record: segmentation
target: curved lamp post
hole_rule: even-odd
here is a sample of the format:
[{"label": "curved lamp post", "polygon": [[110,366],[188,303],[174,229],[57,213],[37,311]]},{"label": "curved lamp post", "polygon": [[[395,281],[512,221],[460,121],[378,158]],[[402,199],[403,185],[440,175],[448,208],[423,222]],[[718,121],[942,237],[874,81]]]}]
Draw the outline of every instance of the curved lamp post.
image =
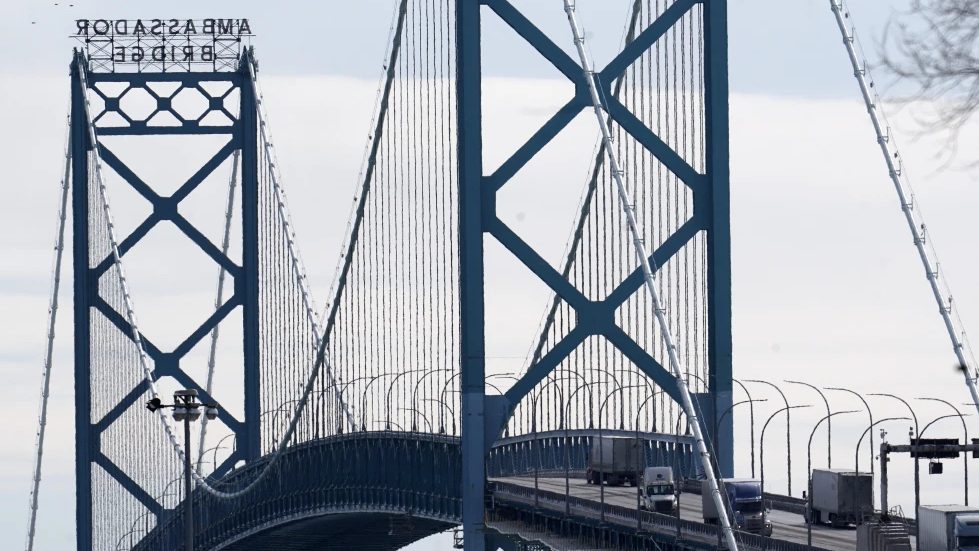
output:
[{"label": "curved lamp post", "polygon": [[[729,407],[725,409],[717,419],[715,426],[714,443],[715,451],[718,444],[717,441],[717,433],[720,426],[722,426],[723,421],[726,416],[731,413],[736,406],[744,404],[749,404],[749,407],[753,409],[753,403],[758,402],[766,402],[768,399],[749,399],[751,398],[734,403]],[[752,471],[752,477],[754,477],[754,473]]]},{"label": "curved lamp post", "polygon": [[[565,513],[566,517],[570,516],[570,499],[569,458],[569,440],[568,427],[569,423],[564,422],[565,442]],[[563,421],[566,421],[569,416],[569,410],[575,394],[584,389],[587,389],[589,393],[589,401],[593,401],[592,390],[589,388],[593,383],[586,382],[570,393],[563,409]]]},{"label": "curved lamp post", "polygon": [[391,393],[395,385],[399,379],[408,374],[429,371],[421,368],[419,368],[403,371],[395,375],[395,376],[388,385],[385,396],[385,424],[386,422],[385,430],[389,430],[391,422],[390,416],[391,412],[390,402],[391,398]]},{"label": "curved lamp post", "polygon": [[748,398],[749,410],[750,438],[750,453],[751,477],[755,478],[755,426],[754,403],[755,402],[747,388],[739,379],[732,378],[732,381],[739,385]]},{"label": "curved lamp post", "polygon": [[366,385],[361,399],[362,404],[361,415],[361,430],[366,432],[366,420],[367,408],[366,404],[370,386],[379,379],[386,376],[397,375],[396,373],[382,373],[372,377]]},{"label": "curved lamp post", "polygon": [[812,546],[812,526],[813,522],[812,515],[812,478],[811,455],[811,449],[812,441],[816,431],[823,421],[828,421],[832,416],[858,412],[855,410],[843,410],[845,411],[831,412],[819,420],[814,427],[809,437],[807,449],[807,492],[806,503],[807,545]]},{"label": "curved lamp post", "polygon": [[[649,394],[637,408],[636,416],[634,424],[635,434],[636,432],[635,440],[639,441],[639,421],[642,409],[646,406],[648,402],[663,390],[657,390]],[[636,517],[637,521],[637,532],[641,531],[642,525],[641,503],[642,485],[637,483],[636,487],[637,513]],[[674,494],[676,494],[676,484],[674,481]],[[640,479],[637,472],[637,481],[641,480]],[[654,418],[654,430],[655,428],[655,416]],[[679,511],[679,505],[677,502],[677,508]],[[645,453],[642,458],[645,460]],[[675,496],[677,500],[680,498]],[[643,461],[643,466],[646,464]]]},{"label": "curved lamp post", "polygon": [[805,405],[794,405],[784,407],[774,412],[766,421],[763,426],[760,436],[760,448],[759,452],[760,466],[760,475],[762,495],[764,500],[765,477],[764,460],[764,438],[767,427],[772,420],[781,413],[784,412],[788,415],[789,410],[794,409],[807,408],[812,406],[807,404]]},{"label": "curved lamp post", "polygon": [[[411,408],[401,407],[398,409],[402,411],[409,412],[419,415],[425,422],[428,426],[430,433],[434,433],[434,428],[432,424],[428,418],[425,414],[416,408]],[[411,428],[412,432],[417,432],[417,427],[414,423],[414,416],[413,418],[413,424]]]},{"label": "curved lamp post", "polygon": [[[956,414],[961,420],[964,436],[963,444],[970,444],[968,433],[967,425],[964,419],[967,415],[961,413],[959,409],[948,401],[939,398],[923,397],[919,397],[918,400],[922,400],[939,402],[947,405],[954,410]],[[969,505],[969,492],[968,463],[969,453],[963,453],[964,485],[964,505]]]},{"label": "curved lamp post", "polygon": [[771,382],[762,380],[746,380],[746,382],[750,382],[767,385],[775,389],[782,398],[785,405],[786,417],[786,439],[787,461],[787,495],[792,496],[791,475],[791,432],[790,428],[791,422],[791,409],[794,409],[789,403],[783,391],[778,386]]},{"label": "curved lamp post", "polygon": [[[863,432],[859,438],[854,452],[855,464],[854,472],[859,473],[859,449],[863,439],[869,431],[872,434],[873,427],[884,422],[900,420],[911,420],[907,417],[889,417],[871,423]],[[853,503],[856,504],[856,485],[853,486]],[[874,493],[872,488],[872,509],[875,509],[875,503],[873,497]],[[862,524],[863,517],[862,510],[858,523],[858,524]],[[873,465],[873,456],[871,459],[871,465]],[[873,452],[872,444],[871,446],[871,451]],[[871,485],[873,488],[873,483]]]},{"label": "curved lamp post", "polygon": [[[914,410],[907,401],[893,394],[885,393],[870,393],[869,396],[877,396],[888,397],[899,401],[906,406],[910,413],[914,424],[914,431],[915,439],[920,438],[919,424],[916,414]],[[919,461],[919,457],[914,457],[914,479],[915,501],[915,514],[916,516],[920,503],[920,482]]]},{"label": "curved lamp post", "polygon": [[794,380],[785,380],[786,383],[801,385],[812,389],[819,394],[825,404],[827,416],[827,468],[832,468],[831,461],[831,439],[832,431],[831,418],[832,418],[830,405],[824,393],[817,386],[805,382]]},{"label": "curved lamp post", "polygon": [[[836,387],[827,387],[826,390],[830,390],[844,392],[854,395],[862,402],[868,413],[870,425],[873,426],[874,422],[873,414],[868,402],[866,400],[861,394],[848,388]],[[871,431],[869,443],[870,465],[870,472],[873,479],[875,472],[875,467],[874,463],[875,451],[873,434]],[[875,491],[872,483],[872,503],[875,503]]]}]

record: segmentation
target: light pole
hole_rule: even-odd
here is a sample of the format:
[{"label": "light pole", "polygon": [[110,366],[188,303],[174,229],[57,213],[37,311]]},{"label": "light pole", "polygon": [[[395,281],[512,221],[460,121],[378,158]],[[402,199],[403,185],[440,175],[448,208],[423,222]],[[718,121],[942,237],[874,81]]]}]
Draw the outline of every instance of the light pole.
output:
[{"label": "light pole", "polygon": [[569,411],[575,395],[583,389],[587,389],[589,394],[589,402],[593,401],[592,391],[589,387],[594,383],[585,382],[571,392],[562,411],[562,421],[564,429],[565,445],[565,487],[566,491],[565,500],[565,513],[566,517],[570,517],[570,486],[569,471],[570,467],[569,462],[569,443],[568,424]]},{"label": "light pole", "polygon": [[193,543],[194,537],[192,493],[192,473],[190,439],[190,422],[200,419],[202,407],[207,419],[212,420],[216,419],[218,415],[217,404],[204,404],[197,401],[198,393],[194,388],[174,391],[174,404],[163,404],[159,398],[154,396],[145,406],[152,412],[167,408],[173,408],[173,419],[184,424],[184,448],[183,452],[184,466],[185,505],[184,513],[185,517],[185,551],[193,551],[194,547]]},{"label": "light pole", "polygon": [[791,380],[786,380],[785,383],[795,384],[805,386],[814,390],[818,393],[824,402],[827,414],[827,468],[831,468],[831,436],[832,432],[831,419],[832,416],[830,406],[824,393],[816,386],[806,382]]},{"label": "light pole", "polygon": [[791,418],[790,414],[792,409],[783,391],[778,386],[771,382],[762,380],[746,380],[746,382],[750,382],[768,385],[775,389],[782,398],[785,404],[786,418],[786,438],[787,460],[787,495],[792,496],[791,475],[791,432],[790,428]]},{"label": "light pole", "polygon": [[[535,493],[534,504],[535,512],[539,506],[539,480],[540,454],[539,443],[537,439],[537,404],[540,396],[547,387],[557,382],[564,380],[563,378],[551,378],[532,396],[532,442],[536,457],[534,465],[534,485]],[[561,395],[561,400],[563,403],[563,392],[559,386],[555,386]],[[562,423],[563,421],[563,409],[562,411]]]},{"label": "light pole", "polygon": [[419,368],[417,369],[410,369],[396,374],[395,376],[388,385],[385,395],[385,430],[390,430],[391,420],[391,406],[390,402],[391,398],[391,393],[398,380],[402,377],[409,374],[427,371],[426,369]]},{"label": "light pole", "polygon": [[[628,385],[624,386],[620,385],[607,394],[599,406],[598,414],[599,418],[598,433],[598,441],[600,458],[600,462],[604,467],[604,446],[602,445],[603,415],[603,411],[607,404],[610,397],[617,391],[622,391],[628,388],[640,388],[640,385]],[[604,475],[600,473],[598,481],[600,488],[601,518],[601,522],[605,523],[605,490]],[[620,427],[624,427],[624,419],[620,418]]]},{"label": "light pole", "polygon": [[365,386],[361,400],[362,404],[361,415],[361,432],[366,431],[367,398],[369,393],[370,386],[379,379],[386,376],[397,375],[396,373],[382,373],[372,377]]},{"label": "light pole", "polygon": [[[961,413],[961,412],[956,406],[945,400],[937,398],[925,397],[919,397],[918,400],[923,400],[934,401],[946,404],[955,411],[956,415],[959,417],[963,427],[964,437],[963,443],[968,444],[970,443],[967,426],[964,418],[966,415]],[[968,463],[969,454],[964,452],[963,457],[964,481],[964,505],[969,505],[969,492]]]},{"label": "light pole", "polygon": [[428,371],[420,376],[416,381],[412,394],[412,401],[411,408],[420,409],[418,403],[418,391],[419,387],[426,377],[441,372],[451,372],[453,369],[443,368],[435,368]]},{"label": "light pole", "polygon": [[[723,411],[716,421],[714,439],[714,448],[716,449],[718,445],[717,440],[717,433],[726,415],[732,412],[735,407],[746,403],[753,408],[753,402],[764,402],[768,399],[749,399],[751,398],[734,403]],[[752,471],[752,478],[754,477],[754,473]]]},{"label": "light pole", "polygon": [[448,409],[451,416],[454,418],[455,414],[454,410],[446,403],[441,400],[437,398],[423,398],[422,401],[435,402],[441,406],[439,413],[440,421],[440,427],[439,434],[445,434],[444,419],[443,413],[445,409]]},{"label": "light pole", "polygon": [[768,418],[764,424],[761,432],[759,445],[760,475],[762,497],[764,501],[765,480],[764,457],[764,438],[767,427],[772,420],[779,414],[784,411],[788,415],[789,410],[811,407],[810,405],[795,405],[784,407],[776,411]]},{"label": "light pole", "polygon": [[[868,402],[866,400],[861,394],[848,388],[836,387],[829,387],[825,390],[832,390],[846,392],[855,396],[862,402],[868,413],[870,425],[873,426],[874,422],[873,414]],[[874,459],[875,451],[873,433],[872,431],[870,434],[869,448],[870,456],[870,472],[873,479],[875,472]],[[875,503],[875,491],[872,483],[872,504]]]},{"label": "light pole", "polygon": [[413,415],[413,422],[411,426],[411,432],[417,432],[417,426],[414,421],[414,415],[420,416],[425,422],[428,426],[430,433],[434,433],[434,428],[431,422],[425,414],[416,408],[412,408],[400,407],[399,410],[412,413]]},{"label": "light pole", "polygon": [[[855,473],[859,474],[859,448],[863,439],[869,431],[872,436],[872,428],[878,424],[889,421],[902,420],[911,420],[907,417],[890,417],[871,423],[865,431],[861,435],[857,443],[854,454],[855,458]],[[854,495],[853,500],[854,505],[856,505],[856,486],[854,483],[853,492]],[[873,488],[872,490],[872,509],[876,509],[873,498]],[[863,516],[861,511],[861,513],[858,524],[862,524]],[[873,464],[873,456],[871,459],[871,464]],[[871,482],[871,486],[873,486],[873,479]],[[873,448],[870,449],[873,453]]]},{"label": "light pole", "polygon": [[[644,408],[649,401],[662,391],[658,390],[659,391],[654,391],[644,399],[637,408],[634,426],[635,432],[636,433],[635,440],[639,441],[639,421],[642,409]],[[642,485],[638,483],[640,479],[638,472],[637,475],[637,511],[641,511],[642,509],[641,503]],[[637,513],[637,532],[641,531],[641,523],[642,515],[641,513]],[[676,484],[674,478],[674,495],[676,492]],[[645,467],[645,452],[643,458],[643,467]],[[677,495],[675,499],[679,499]]]},{"label": "light pole", "polygon": [[846,411],[831,412],[819,420],[814,427],[809,437],[807,449],[807,488],[806,505],[807,545],[812,546],[812,526],[813,522],[812,513],[812,483],[811,450],[812,440],[817,429],[823,421],[828,421],[832,416],[850,413],[856,413],[856,410],[844,410]]},{"label": "light pole", "polygon": [[733,381],[740,386],[748,398],[749,410],[750,436],[750,451],[751,477],[755,478],[755,429],[754,402],[746,386],[740,380],[732,378]]},{"label": "light pole", "polygon": [[[910,413],[914,424],[914,432],[916,441],[919,437],[920,433],[918,420],[914,410],[907,401],[893,394],[885,393],[870,393],[869,396],[879,396],[888,397],[899,401],[906,406]],[[920,503],[920,483],[919,458],[915,455],[914,463],[915,517],[917,514]]]}]

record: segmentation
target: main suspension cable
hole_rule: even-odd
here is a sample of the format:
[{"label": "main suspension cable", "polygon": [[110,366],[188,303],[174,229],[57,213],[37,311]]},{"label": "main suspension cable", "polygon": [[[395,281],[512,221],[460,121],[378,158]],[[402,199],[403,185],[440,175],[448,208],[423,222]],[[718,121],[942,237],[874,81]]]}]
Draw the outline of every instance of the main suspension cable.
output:
[{"label": "main suspension cable", "polygon": [[830,0],[831,7],[858,84],[877,138],[878,143],[900,203],[934,298],[937,304],[954,352],[975,406],[979,412],[979,392],[976,385],[976,368],[971,349],[967,349],[968,338],[957,312],[952,303],[952,297],[947,287],[942,289],[941,281],[946,279],[942,273],[933,246],[929,249],[926,230],[922,215],[915,212],[914,194],[902,165],[901,158],[890,132],[890,128],[880,107],[882,102],[875,90],[865,57],[858,53],[859,44],[852,20],[848,30],[845,20],[850,18],[849,10],[844,6],[843,0]]},{"label": "main suspension cable", "polygon": [[[295,278],[299,285],[307,317],[312,325],[316,348],[324,337],[309,287],[307,274],[298,252],[295,235],[288,210],[285,192],[282,186],[277,155],[271,139],[271,132],[262,92],[257,79],[257,73],[253,58],[248,64],[249,80],[254,92],[259,116],[259,131],[262,144],[270,161],[269,174],[271,176],[279,220],[286,234],[286,242]],[[356,424],[348,406],[338,393],[337,397],[350,429],[355,430]],[[327,364],[327,373],[330,378],[330,388],[338,385],[331,368]]]},{"label": "main suspension cable", "polygon": [[602,134],[610,170],[616,185],[621,208],[625,216],[636,253],[642,266],[646,286],[669,358],[669,362],[676,380],[681,400],[696,441],[703,468],[729,550],[736,551],[738,546],[728,515],[725,502],[721,495],[715,473],[711,456],[707,449],[698,418],[685,381],[675,345],[656,286],[655,277],[635,215],[634,205],[630,203],[630,194],[623,180],[623,172],[618,161],[604,107],[600,98],[589,58],[586,52],[583,35],[576,18],[573,0],[564,0],[564,7],[584,75],[588,85],[594,113]]},{"label": "main suspension cable", "polygon": [[71,162],[70,132],[71,122],[70,114],[67,118],[64,157],[65,164],[61,184],[61,194],[59,203],[51,293],[49,302],[47,340],[42,371],[42,380],[40,398],[38,429],[36,436],[36,441],[32,485],[30,495],[29,517],[25,551],[33,551],[41,476],[43,450],[46,431],[48,402],[53,358],[53,350],[58,306],[68,200],[70,184]]},{"label": "main suspension cable", "polygon": [[[137,350],[141,369],[152,398],[159,399],[160,394],[150,366],[150,361],[143,342],[116,235],[114,223],[102,171],[102,163],[95,125],[91,116],[91,108],[89,100],[86,94],[84,105],[89,138],[91,143],[94,161],[93,172],[106,223],[106,234],[109,242],[113,264],[116,270],[122,292],[126,318],[131,332],[130,336]],[[287,430],[281,439],[260,473],[246,486],[236,491],[228,492],[220,490],[207,481],[194,465],[191,472],[194,482],[208,493],[220,499],[233,499],[244,495],[257,486],[270,473],[294,435],[299,419],[311,393],[316,379],[325,361],[325,339],[318,340],[318,353],[312,370],[295,408]],[[161,422],[172,449],[181,461],[192,451],[182,447],[165,413],[165,408],[160,408],[155,411]],[[80,74],[82,90],[88,90],[87,73],[83,68]]]}]

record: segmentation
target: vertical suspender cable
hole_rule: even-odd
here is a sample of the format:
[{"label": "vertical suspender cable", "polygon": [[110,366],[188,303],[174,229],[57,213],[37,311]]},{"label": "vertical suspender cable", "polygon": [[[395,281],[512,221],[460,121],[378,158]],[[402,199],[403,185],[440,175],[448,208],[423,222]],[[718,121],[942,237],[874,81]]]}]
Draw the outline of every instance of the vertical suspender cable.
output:
[{"label": "vertical suspender cable", "polygon": [[900,155],[886,133],[886,128],[880,108],[881,100],[870,88],[872,84],[866,62],[861,60],[857,55],[855,28],[851,25],[849,31],[844,20],[850,16],[842,0],[830,0],[831,7],[865,104],[876,134],[878,143],[886,164],[890,178],[898,195],[902,209],[920,259],[956,356],[975,406],[979,412],[979,393],[976,386],[975,367],[971,357],[967,358],[964,341],[965,333],[960,321],[953,317],[952,297],[939,286],[939,274],[937,258],[926,246],[925,225],[920,215],[914,212],[914,194],[902,173],[899,161]]},{"label": "vertical suspender cable", "polygon": [[[230,244],[230,233],[234,210],[234,201],[240,152],[236,149],[233,156],[225,216],[225,225],[222,246],[222,255],[227,256]],[[208,368],[205,387],[206,395],[212,396],[214,374],[216,358],[216,351],[220,327],[218,323],[211,331],[210,347],[207,366]],[[202,471],[202,465],[205,449],[205,443],[208,419],[206,415],[201,420],[201,428],[199,438],[197,466],[198,471]],[[216,312],[222,305],[224,297],[224,289],[227,272],[224,268],[220,267],[214,308]]]},{"label": "vertical suspender cable", "polygon": [[[65,230],[71,165],[71,151],[69,142],[66,138],[65,155],[65,164],[61,186],[61,195],[58,216],[58,225],[55,249],[52,289],[49,303],[47,340],[42,375],[41,396],[32,485],[31,489],[26,551],[32,551],[34,542],[44,442],[47,418],[47,411],[53,354],[53,350],[60,284],[60,276],[64,247],[64,234]],[[70,116],[67,123],[70,129]]]},{"label": "vertical suspender cable", "polygon": [[622,178],[623,174],[614,150],[610,131],[596,85],[594,73],[585,50],[583,34],[576,19],[573,0],[564,0],[564,7],[590,94],[596,119],[600,128],[608,157],[609,169],[615,182],[618,194],[636,252],[643,269],[645,284],[653,305],[655,316],[659,324],[669,358],[670,365],[676,380],[682,403],[694,434],[703,467],[729,550],[736,551],[738,547],[729,519],[726,505],[720,493],[711,460],[683,374],[676,348],[655,283],[655,278],[635,215],[634,206],[630,202],[630,195]]},{"label": "vertical suspender cable", "polygon": [[[249,84],[254,89],[259,117],[259,131],[269,169],[267,173],[271,180],[280,221],[284,231],[294,277],[300,288],[303,304],[312,327],[317,345],[321,339],[326,337],[325,332],[321,329],[312,300],[305,268],[302,263],[296,248],[296,241],[286,203],[285,193],[281,185],[281,178],[276,153],[271,139],[268,118],[264,105],[264,98],[258,83],[256,67],[253,62],[248,64],[249,74]],[[351,429],[355,428],[355,422],[347,404],[338,396],[339,401]],[[335,386],[337,383],[333,369],[328,360],[325,364],[327,373],[330,378],[330,384]]]}]

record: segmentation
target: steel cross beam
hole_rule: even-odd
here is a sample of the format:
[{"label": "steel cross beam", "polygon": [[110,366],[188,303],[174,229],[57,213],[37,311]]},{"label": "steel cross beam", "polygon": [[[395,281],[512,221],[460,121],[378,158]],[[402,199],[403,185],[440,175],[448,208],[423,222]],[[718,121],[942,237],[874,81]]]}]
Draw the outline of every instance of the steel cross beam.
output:
[{"label": "steel cross beam", "polygon": [[[615,311],[644,284],[639,265],[605,300],[591,301],[496,215],[497,193],[583,110],[591,106],[587,83],[579,65],[507,0],[456,0],[457,96],[458,141],[461,344],[463,526],[467,549],[483,550],[485,459],[492,442],[498,438],[514,408],[529,392],[590,336],[603,336],[676,401],[680,396],[674,376],[615,323]],[[709,389],[712,399],[710,416],[731,406],[731,306],[729,166],[726,0],[677,0],[594,77],[606,100],[607,114],[694,192],[694,215],[651,253],[651,265],[663,265],[700,231],[707,232],[708,279]],[[706,172],[700,174],[612,95],[612,82],[697,4],[703,4],[706,55],[704,76],[706,131]],[[487,234],[495,239],[577,313],[577,325],[534,364],[503,396],[485,396],[484,241]],[[574,84],[575,94],[492,174],[485,174],[482,159],[481,36],[483,7],[501,20]],[[733,472],[731,421],[719,427],[717,458],[722,475]],[[713,419],[703,419],[705,427],[713,427]]]},{"label": "steel cross beam", "polygon": [[[139,335],[154,366],[153,377],[171,376],[183,387],[197,389],[207,401],[214,401],[180,365],[181,359],[235,310],[242,309],[245,404],[243,420],[221,411],[221,420],[236,436],[238,447],[217,471],[226,472],[235,461],[255,459],[261,454],[259,437],[258,308],[258,153],[256,103],[248,83],[247,64],[252,62],[249,50],[240,59],[242,69],[238,72],[172,73],[89,73],[86,58],[77,51],[71,66],[72,115],[71,124],[74,288],[76,443],[76,514],[77,550],[88,551],[92,545],[92,465],[98,465],[115,481],[160,520],[164,508],[101,450],[102,435],[130,408],[142,399],[147,387],[142,381],[110,403],[101,419],[92,419],[92,322],[95,316],[103,316],[124,336],[135,339],[124,312],[119,312],[100,295],[99,283],[112,266],[112,257],[95,258],[89,242],[91,210],[96,207],[89,204],[89,152],[97,147],[101,161],[152,205],[151,214],[118,244],[120,255],[127,255],[156,225],[169,222],[229,274],[233,282],[233,295],[207,319],[197,327],[189,327],[186,338],[172,351],[163,351],[144,335]],[[198,135],[226,135],[229,141],[168,198],[160,195],[104,143],[91,143],[87,128],[110,112],[125,120],[125,124],[97,129],[97,136]],[[242,151],[241,182],[242,265],[235,264],[195,226],[178,212],[179,204],[236,150]],[[208,101],[208,110],[196,120],[184,119],[169,101],[184,89],[198,89]],[[119,99],[133,88],[146,90],[157,102],[156,109],[140,121],[128,116]],[[92,113],[93,121],[88,120],[85,110],[86,93],[101,96],[105,107],[101,113]],[[159,112],[173,113],[180,124],[156,127],[146,122]],[[210,112],[222,112],[231,123],[204,127],[199,121]],[[222,96],[212,96],[200,84],[208,82],[226,82],[232,85]],[[158,95],[148,84],[155,82],[179,83],[177,89],[168,96]],[[126,83],[125,91],[109,96],[96,86],[101,82]],[[239,113],[235,115],[224,104],[224,99],[234,91],[240,92]]]}]

